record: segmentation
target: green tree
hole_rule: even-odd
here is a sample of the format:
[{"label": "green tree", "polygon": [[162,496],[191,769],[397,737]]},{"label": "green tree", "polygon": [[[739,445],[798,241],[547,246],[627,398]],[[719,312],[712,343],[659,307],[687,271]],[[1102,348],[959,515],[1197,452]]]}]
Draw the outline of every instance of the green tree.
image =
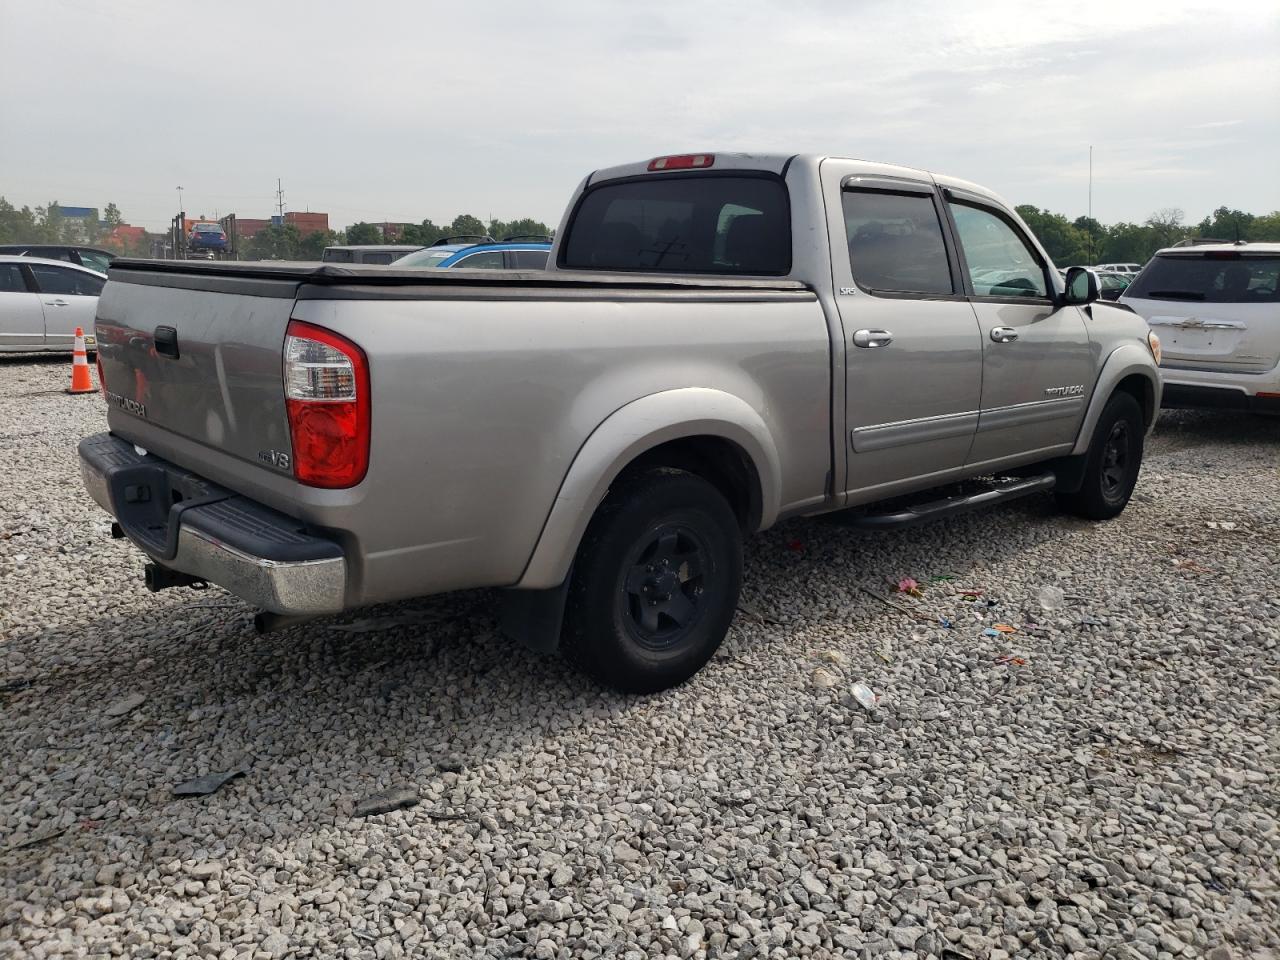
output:
[{"label": "green tree", "polygon": [[347,227],[345,239],[346,244],[359,245],[378,244],[384,242],[383,235],[380,227],[374,224],[364,222],[360,222]]},{"label": "green tree", "polygon": [[1256,217],[1251,226],[1251,239],[1258,241],[1280,242],[1280,209],[1265,215]]},{"label": "green tree", "polygon": [[1205,217],[1197,226],[1195,235],[1205,238],[1214,238],[1227,241],[1259,239],[1253,235],[1253,226],[1258,219],[1253,215],[1240,210],[1232,209],[1223,206],[1216,209],[1211,216]]},{"label": "green tree", "polygon": [[257,233],[247,244],[241,256],[251,260],[292,260],[299,259],[302,240],[301,233],[294,224],[282,225],[270,224]]},{"label": "green tree", "polygon": [[110,228],[114,228],[122,224],[124,221],[119,209],[114,202],[109,202],[104,209],[103,219]]},{"label": "green tree", "polygon": [[1187,237],[1188,232],[1183,223],[1185,216],[1181,208],[1171,207],[1154,212],[1147,220],[1145,225],[1151,232],[1151,236],[1155,249],[1171,246]]},{"label": "green tree", "polygon": [[36,216],[30,207],[25,206],[20,209],[16,208],[0,195],[0,242],[6,243],[19,242],[38,242],[42,239]]},{"label": "green tree", "polygon": [[321,260],[325,248],[338,242],[338,235],[331,231],[316,231],[302,237],[295,254],[295,259],[311,261]]},{"label": "green tree", "polygon": [[1031,205],[1019,205],[1016,210],[1040,241],[1056,265],[1068,265],[1084,264],[1088,261],[1089,249],[1088,236],[1077,228],[1062,215],[1039,209]]},{"label": "green tree", "polygon": [[460,214],[453,220],[449,228],[449,235],[484,235],[487,231],[485,224],[476,217],[466,214]]}]

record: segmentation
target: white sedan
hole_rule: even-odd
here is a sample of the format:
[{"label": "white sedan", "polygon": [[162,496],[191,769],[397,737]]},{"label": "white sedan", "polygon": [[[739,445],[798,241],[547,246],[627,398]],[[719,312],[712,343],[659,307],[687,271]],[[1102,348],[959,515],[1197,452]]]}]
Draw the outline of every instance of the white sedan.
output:
[{"label": "white sedan", "polygon": [[98,298],[107,279],[104,274],[63,261],[23,256],[2,255],[0,259],[0,353],[73,350],[75,327],[82,327],[86,333],[86,345],[91,351],[95,346],[92,334]]}]

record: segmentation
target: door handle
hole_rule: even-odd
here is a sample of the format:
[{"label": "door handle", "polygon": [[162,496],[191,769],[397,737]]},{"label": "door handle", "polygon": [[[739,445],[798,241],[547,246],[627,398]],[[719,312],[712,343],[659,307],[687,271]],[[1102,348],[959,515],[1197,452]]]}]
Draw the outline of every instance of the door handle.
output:
[{"label": "door handle", "polygon": [[992,328],[990,332],[990,339],[995,342],[1000,343],[1006,343],[1018,340],[1018,331],[1011,327],[1003,326]]},{"label": "door handle", "polygon": [[49,301],[45,301],[45,305],[67,306],[68,302],[64,300],[60,299]]},{"label": "door handle", "polygon": [[873,348],[886,346],[892,342],[892,333],[882,329],[862,329],[856,331],[853,336],[853,342],[855,346],[863,348]]}]

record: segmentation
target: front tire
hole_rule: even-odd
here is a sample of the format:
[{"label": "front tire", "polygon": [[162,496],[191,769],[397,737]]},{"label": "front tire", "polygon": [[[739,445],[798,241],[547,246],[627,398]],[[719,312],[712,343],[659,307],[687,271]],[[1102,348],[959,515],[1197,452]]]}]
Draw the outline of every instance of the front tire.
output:
[{"label": "front tire", "polygon": [[1145,423],[1141,407],[1131,393],[1117,392],[1108,401],[1098,421],[1086,457],[1081,487],[1077,492],[1057,494],[1057,500],[1065,510],[1087,519],[1102,520],[1114,518],[1124,510],[1131,496],[1141,468]]},{"label": "front tire", "polygon": [[693,675],[710,659],[723,640],[737,607],[742,571],[742,537],[737,518],[720,491],[699,476],[678,470],[660,469],[637,474],[617,482],[592,519],[574,562],[562,648],[567,658],[603,684],[625,693],[650,693],[678,685]]}]

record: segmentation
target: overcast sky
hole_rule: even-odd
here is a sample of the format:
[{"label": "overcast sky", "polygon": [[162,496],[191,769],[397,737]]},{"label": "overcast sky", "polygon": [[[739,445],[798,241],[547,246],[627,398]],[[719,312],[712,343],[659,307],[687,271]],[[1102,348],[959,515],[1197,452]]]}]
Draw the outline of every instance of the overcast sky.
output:
[{"label": "overcast sky", "polygon": [[118,0],[103,3],[0,0],[0,195],[19,204],[119,205],[127,220],[155,230],[168,224],[182,185],[188,214],[266,216],[273,212],[276,177],[282,177],[287,209],[328,211],[335,228],[360,220],[449,222],[458,213],[556,222],[575,183],[590,169],[672,152],[742,150],[828,153],[918,166],[978,181],[1014,203],[1032,203],[1075,217],[1087,211],[1088,145],[1094,145],[1093,212],[1103,222],[1144,219],[1158,208],[1181,207],[1193,222],[1221,204],[1261,213],[1280,208],[1280,8],[1275,0],[1216,2],[1029,2],[658,0],[499,0],[338,2]]}]

